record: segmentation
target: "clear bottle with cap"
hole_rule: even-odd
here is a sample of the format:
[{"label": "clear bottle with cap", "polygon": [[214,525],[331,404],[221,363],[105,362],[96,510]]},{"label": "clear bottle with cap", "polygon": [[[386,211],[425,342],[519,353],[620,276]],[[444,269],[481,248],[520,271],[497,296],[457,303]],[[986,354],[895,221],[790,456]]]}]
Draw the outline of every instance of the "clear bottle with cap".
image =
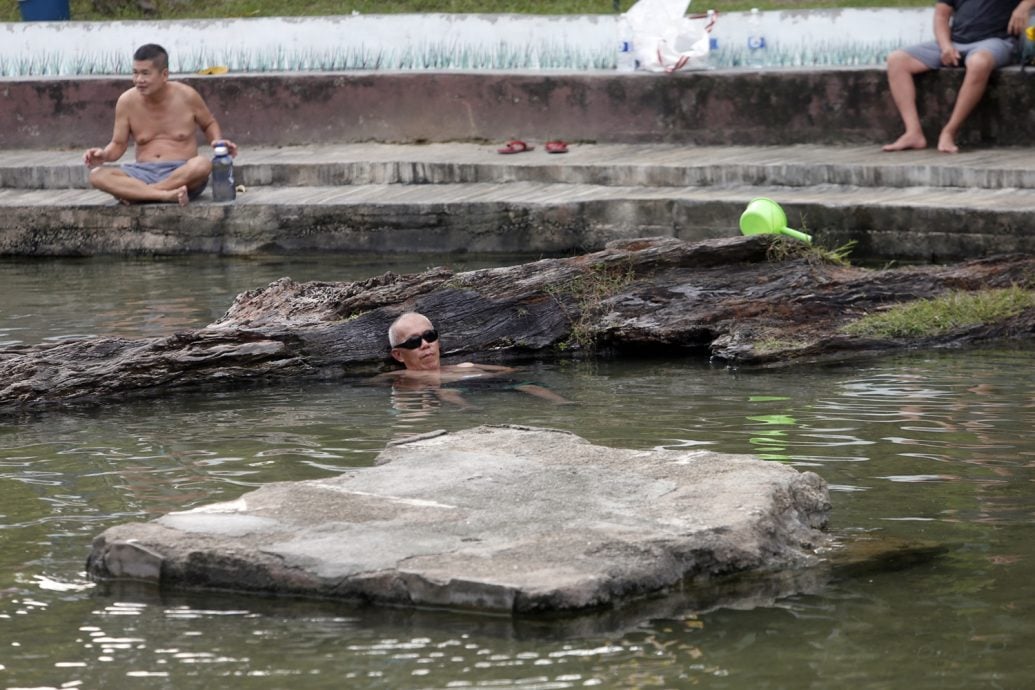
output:
[{"label": "clear bottle with cap", "polygon": [[633,33],[631,24],[624,16],[619,18],[618,23],[617,49],[616,56],[616,67],[619,72],[633,72],[638,68],[633,39]]},{"label": "clear bottle with cap", "polygon": [[227,143],[221,140],[213,141],[213,154],[211,180],[213,200],[217,202],[234,202],[236,195],[236,190],[233,171],[233,161]]},{"label": "clear bottle with cap", "polygon": [[708,69],[715,69],[718,65],[719,60],[718,55],[719,46],[718,37],[711,33],[716,22],[716,11],[713,9],[708,9],[706,15],[706,31],[708,34],[708,42],[709,50],[707,66]]},{"label": "clear bottle with cap", "polygon": [[749,22],[750,28],[747,44],[749,55],[749,65],[754,68],[760,68],[766,65],[767,59],[767,45],[765,37],[762,32],[760,11],[756,8],[752,8],[750,12]]}]

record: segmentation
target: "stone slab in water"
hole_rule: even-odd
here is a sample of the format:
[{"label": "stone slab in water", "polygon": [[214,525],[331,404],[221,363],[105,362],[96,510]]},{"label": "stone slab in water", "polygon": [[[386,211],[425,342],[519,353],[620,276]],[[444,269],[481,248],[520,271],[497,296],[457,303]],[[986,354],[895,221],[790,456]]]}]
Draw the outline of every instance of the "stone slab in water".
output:
[{"label": "stone slab in water", "polygon": [[830,507],[826,484],[818,475],[752,457],[699,451],[633,450],[596,446],[570,432],[507,426],[436,433],[392,444],[378,457],[378,465],[327,479],[269,484],[234,501],[171,513],[151,522],[113,526],[95,539],[86,569],[97,580],[147,580],[169,588],[218,589],[337,598],[389,605],[437,606],[512,613],[575,611],[620,604],[625,598],[668,590],[692,578],[699,584],[718,576],[745,571],[784,572],[817,564],[816,548],[829,543],[824,529]]}]

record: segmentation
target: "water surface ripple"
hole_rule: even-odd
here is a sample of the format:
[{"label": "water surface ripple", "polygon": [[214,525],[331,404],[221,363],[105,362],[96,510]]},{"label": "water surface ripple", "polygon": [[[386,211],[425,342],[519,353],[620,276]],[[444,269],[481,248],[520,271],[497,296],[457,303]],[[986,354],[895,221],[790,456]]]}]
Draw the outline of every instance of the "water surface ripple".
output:
[{"label": "water surface ripple", "polygon": [[[472,409],[450,408],[435,399],[349,381],[178,395],[150,401],[0,420],[0,687],[269,688],[746,688],[1023,688],[1035,677],[1035,599],[1030,595],[1035,559],[1035,347],[1000,347],[951,352],[923,352],[846,365],[763,372],[732,372],[697,360],[547,361],[530,364],[526,374],[579,404],[551,407],[512,390],[471,391]],[[106,527],[236,497],[267,482],[301,480],[366,469],[388,439],[435,429],[459,429],[485,423],[519,423],[572,430],[594,442],[619,446],[750,453],[820,473],[832,488],[833,528],[841,533],[923,540],[945,547],[940,558],[821,580],[806,594],[773,597],[752,607],[691,610],[620,621],[605,614],[555,622],[522,621],[445,612],[357,608],[331,602],[158,592],[142,587],[96,587],[83,576],[90,540]],[[289,274],[323,280],[359,278],[398,266],[316,257],[238,263],[230,260],[0,262],[6,288],[0,297],[0,342],[26,344],[90,333],[135,337],[199,325],[219,316],[235,293]],[[53,285],[70,285],[68,299],[52,297]]]}]

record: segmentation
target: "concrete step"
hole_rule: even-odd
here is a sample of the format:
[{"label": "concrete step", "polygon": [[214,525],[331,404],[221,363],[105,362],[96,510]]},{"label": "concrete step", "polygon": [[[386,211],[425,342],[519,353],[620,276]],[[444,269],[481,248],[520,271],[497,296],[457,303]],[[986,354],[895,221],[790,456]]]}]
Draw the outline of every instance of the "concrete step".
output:
[{"label": "concrete step", "polygon": [[[1023,148],[974,150],[950,156],[930,150],[886,154],[877,147],[787,146],[699,146],[656,144],[608,144],[572,145],[567,154],[546,154],[541,142],[529,142],[536,148],[522,154],[502,155],[496,152],[498,146],[460,143],[417,145],[364,144],[244,149],[235,164],[237,180],[247,186],[325,186],[381,184],[451,184],[533,182],[592,185],[660,187],[766,185],[793,187],[836,185],[881,188],[933,187],[998,189],[1035,188],[1035,149]],[[4,151],[0,153],[0,189],[88,189],[87,172],[77,151]]]},{"label": "concrete step", "polygon": [[855,258],[950,261],[1009,251],[1035,252],[1035,190],[938,187],[893,187],[732,185],[722,187],[620,186],[517,181],[504,183],[438,184],[379,184],[294,187],[253,185],[231,206],[202,201],[183,208],[172,205],[123,206],[92,190],[0,190],[0,255],[138,254],[204,252],[241,254],[262,251],[363,251],[462,252],[535,251],[550,253],[596,249],[613,239],[662,235],[694,240],[737,234],[739,216],[750,198],[765,196],[778,200],[787,212],[790,226],[812,233],[817,244],[831,248],[856,241]]},{"label": "concrete step", "polygon": [[567,154],[547,154],[541,142],[531,142],[536,148],[521,154],[499,155],[496,144],[350,145],[244,149],[236,166],[239,181],[248,187],[233,206],[213,204],[207,194],[185,209],[172,205],[121,206],[105,194],[89,189],[79,151],[0,151],[0,255],[53,255],[285,251],[536,251],[550,253],[597,249],[612,239],[657,235],[693,240],[737,234],[740,213],[751,198],[767,195],[783,204],[791,226],[812,233],[817,243],[831,248],[856,241],[855,256],[870,259],[953,260],[1009,251],[1035,251],[1035,168],[1031,149],[994,149],[948,156],[929,150],[887,154],[874,147],[785,146],[781,147],[715,147],[631,144],[573,145]]},{"label": "concrete step", "polygon": [[[369,205],[446,207],[473,204],[520,204],[534,206],[552,206],[582,202],[661,200],[704,202],[715,201],[746,201],[757,196],[769,196],[777,199],[786,209],[796,204],[842,206],[846,205],[896,208],[965,208],[990,211],[1035,212],[1035,189],[997,189],[928,187],[874,188],[822,184],[805,187],[788,187],[776,185],[733,185],[720,187],[614,186],[521,181],[517,182],[422,185],[382,184],[327,186],[254,186],[239,194],[234,205],[216,204],[204,196],[185,210],[173,205],[153,205],[149,207],[184,213],[195,207],[212,207],[231,210],[235,207],[308,205],[349,207]],[[105,194],[89,189],[0,190],[0,206],[123,207]]]}]

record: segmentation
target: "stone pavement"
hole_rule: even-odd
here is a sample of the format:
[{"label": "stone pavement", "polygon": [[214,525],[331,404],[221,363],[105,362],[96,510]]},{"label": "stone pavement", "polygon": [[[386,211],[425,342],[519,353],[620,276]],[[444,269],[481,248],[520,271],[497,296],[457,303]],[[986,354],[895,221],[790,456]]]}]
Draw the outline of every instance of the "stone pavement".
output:
[{"label": "stone pavement", "polygon": [[954,260],[1004,252],[1035,250],[1035,148],[992,148],[947,155],[931,150],[886,154],[876,146],[698,146],[678,144],[573,144],[567,154],[547,154],[541,141],[530,141],[533,151],[500,156],[496,144],[451,143],[398,145],[377,143],[244,149],[236,164],[237,178],[247,189],[233,206],[213,204],[208,194],[187,209],[166,205],[122,206],[88,187],[79,151],[0,151],[0,255],[176,254],[193,252],[248,253],[263,251],[524,251],[550,253],[594,250],[611,240],[650,235],[672,236],[691,241],[738,233],[738,217],[749,200],[761,195],[777,200],[787,212],[789,226],[811,232],[817,244],[832,248],[855,240],[853,256],[889,260]]}]

